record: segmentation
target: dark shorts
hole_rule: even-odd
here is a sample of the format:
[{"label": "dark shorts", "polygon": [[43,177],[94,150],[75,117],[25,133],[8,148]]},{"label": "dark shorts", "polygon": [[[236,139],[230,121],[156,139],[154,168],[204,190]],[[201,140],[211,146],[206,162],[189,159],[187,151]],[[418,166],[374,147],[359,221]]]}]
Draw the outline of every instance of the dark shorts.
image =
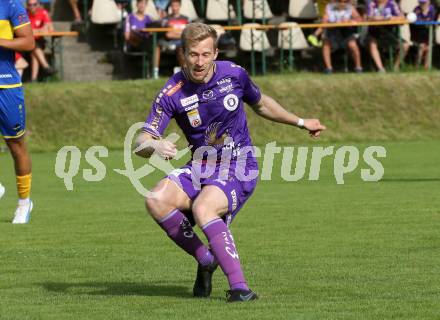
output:
[{"label": "dark shorts", "polygon": [[17,138],[21,136],[25,133],[25,107],[23,89],[21,86],[16,88],[0,89],[0,132],[4,139],[10,139]]},{"label": "dark shorts", "polygon": [[45,38],[41,37],[39,37],[35,39],[35,46],[43,50],[46,48],[46,42]]},{"label": "dark shorts", "polygon": [[333,51],[346,48],[348,44],[348,42],[355,39],[356,30],[357,29],[348,27],[343,27],[345,28],[331,28],[325,29],[324,34],[324,39],[329,41],[331,45]]},{"label": "dark shorts", "polygon": [[[223,168],[218,165],[213,166],[209,169],[206,165],[202,166],[202,170],[196,169],[191,161],[184,166],[174,170],[166,177],[175,183],[185,192],[193,202],[205,186],[210,185],[216,186],[223,191],[227,198],[228,202],[228,213],[223,216],[223,220],[229,225],[239,211],[252,194],[256,186],[258,177],[251,179],[243,179],[236,175],[236,171],[237,163],[231,162],[230,168]],[[258,164],[253,158],[244,165],[245,169],[244,173],[248,175],[250,171],[258,171]],[[194,221],[191,212],[185,212],[185,213],[193,225]],[[213,173],[208,177],[202,177],[207,171]]]},{"label": "dark shorts", "polygon": [[429,44],[429,27],[427,26],[420,26],[411,24],[410,27],[411,37],[411,41],[418,44]]},{"label": "dark shorts", "polygon": [[368,35],[369,39],[375,39],[377,42],[379,47],[386,47],[390,46],[395,47],[399,44],[398,30],[397,27],[393,26],[378,26],[372,27],[370,26],[368,30]]}]

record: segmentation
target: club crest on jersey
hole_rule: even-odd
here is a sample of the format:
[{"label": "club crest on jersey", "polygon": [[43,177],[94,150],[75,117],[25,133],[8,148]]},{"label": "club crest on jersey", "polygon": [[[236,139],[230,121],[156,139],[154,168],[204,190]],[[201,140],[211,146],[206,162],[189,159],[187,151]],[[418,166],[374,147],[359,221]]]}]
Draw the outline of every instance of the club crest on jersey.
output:
[{"label": "club crest on jersey", "polygon": [[188,118],[191,126],[195,128],[196,127],[200,126],[202,123],[202,121],[200,115],[198,111],[198,109],[194,109],[188,112],[187,113]]},{"label": "club crest on jersey", "polygon": [[180,101],[183,107],[185,107],[192,104],[197,103],[199,100],[198,95],[196,94],[193,95],[186,98],[180,99]]},{"label": "club crest on jersey", "polygon": [[239,104],[239,100],[237,96],[234,94],[229,94],[225,96],[223,102],[224,106],[228,111],[232,111],[236,110]]}]

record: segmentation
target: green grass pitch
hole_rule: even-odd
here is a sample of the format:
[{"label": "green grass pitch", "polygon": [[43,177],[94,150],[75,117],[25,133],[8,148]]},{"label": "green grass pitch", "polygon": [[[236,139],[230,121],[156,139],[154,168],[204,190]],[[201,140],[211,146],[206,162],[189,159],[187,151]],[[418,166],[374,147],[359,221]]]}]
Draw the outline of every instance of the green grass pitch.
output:
[{"label": "green grass pitch", "polygon": [[[363,182],[360,178],[361,164],[355,172],[348,174],[344,185],[337,185],[333,176],[333,159],[325,158],[320,181],[285,182],[279,178],[279,163],[275,168],[272,181],[260,181],[255,193],[233,223],[232,229],[250,287],[262,297],[254,303],[227,305],[224,298],[227,283],[220,270],[215,273],[212,298],[205,300],[192,299],[191,292],[196,266],[195,261],[175,247],[145,212],[142,198],[134,190],[127,179],[112,171],[123,166],[121,151],[110,151],[109,158],[103,160],[107,168],[107,177],[101,182],[84,182],[80,173],[74,180],[74,191],[68,192],[54,173],[55,153],[33,153],[34,173],[33,190],[34,210],[30,225],[16,226],[10,224],[16,200],[12,162],[8,154],[0,154],[0,181],[7,187],[7,194],[0,201],[0,319],[239,319],[435,319],[439,316],[440,286],[440,141],[386,143],[387,157],[383,162],[385,173],[382,182]],[[148,180],[152,184],[161,175],[152,175]],[[83,160],[81,169],[90,167]]]}]

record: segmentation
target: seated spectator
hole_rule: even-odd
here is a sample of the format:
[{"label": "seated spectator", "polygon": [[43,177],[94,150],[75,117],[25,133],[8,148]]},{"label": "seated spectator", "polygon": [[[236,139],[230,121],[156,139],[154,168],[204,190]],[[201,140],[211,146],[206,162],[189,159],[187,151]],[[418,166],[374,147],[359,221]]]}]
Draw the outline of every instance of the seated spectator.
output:
[{"label": "seated spectator", "polygon": [[[27,0],[27,10],[32,28],[34,32],[53,32],[53,25],[48,12],[44,9],[40,7],[39,0]],[[44,52],[45,45],[45,41],[44,37],[39,36],[35,36],[35,49],[31,53],[31,81],[35,81],[38,79],[40,64],[45,74],[49,76],[58,72],[50,66],[47,61]]]},{"label": "seated spectator", "polygon": [[[322,45],[322,39],[321,39],[323,32],[323,28],[317,28],[314,32],[307,37],[308,42],[313,46],[317,47],[321,47]],[[326,0],[315,0],[315,6],[317,10],[318,16],[319,14],[319,22],[322,22],[327,4],[334,1]]]},{"label": "seated spectator", "polygon": [[127,49],[130,51],[146,51],[148,43],[148,33],[142,31],[143,28],[145,28],[153,22],[152,18],[148,15],[144,13],[148,0],[136,0],[136,11],[128,15],[126,19],[124,37],[127,44]]},{"label": "seated spectator", "polygon": [[166,17],[167,15],[167,9],[170,2],[169,0],[154,0],[155,6],[158,12],[160,18],[162,19]]},{"label": "seated spectator", "polygon": [[[373,60],[379,72],[385,72],[385,68],[384,68],[378,47],[391,46],[398,49],[399,40],[397,33],[397,26],[371,26],[368,28],[369,50]],[[372,21],[393,20],[402,20],[404,18],[397,4],[394,0],[372,0],[368,5],[367,14],[368,20]]]},{"label": "seated spectator", "polygon": [[29,66],[28,63],[20,53],[16,52],[15,55],[15,67],[20,76],[21,77],[22,77],[25,69]]},{"label": "seated spectator", "polygon": [[171,12],[172,13],[162,20],[162,27],[172,28],[172,30],[165,33],[165,37],[159,41],[158,46],[156,49],[156,60],[154,64],[153,74],[153,78],[158,78],[159,74],[159,70],[161,50],[169,50],[176,51],[177,59],[180,67],[176,67],[174,71],[177,72],[182,65],[184,60],[182,47],[181,36],[182,32],[185,27],[189,22],[189,20],[187,17],[180,14],[181,0],[171,0],[170,4]]},{"label": "seated spectator", "polygon": [[[336,28],[325,28],[323,36],[323,48],[322,50],[326,73],[332,73],[333,71],[331,56],[331,51],[343,48],[349,48],[355,65],[355,71],[359,73],[362,72],[361,57],[359,48],[356,41],[356,28],[352,27],[338,27]],[[360,21],[361,17],[354,6],[351,4],[351,0],[336,0],[338,1],[327,4],[323,20],[324,23],[334,23],[356,21]]]},{"label": "seated spectator", "polygon": [[[429,69],[429,64],[428,53],[430,48],[429,39],[429,26],[425,25],[410,25],[411,31],[411,40],[414,44],[418,46],[417,63],[418,68],[422,62],[425,69]],[[419,5],[415,7],[414,12],[416,14],[418,22],[426,22],[435,21],[436,16],[434,6],[430,2],[430,0],[419,0]],[[409,48],[409,44],[405,46],[405,56]]]}]

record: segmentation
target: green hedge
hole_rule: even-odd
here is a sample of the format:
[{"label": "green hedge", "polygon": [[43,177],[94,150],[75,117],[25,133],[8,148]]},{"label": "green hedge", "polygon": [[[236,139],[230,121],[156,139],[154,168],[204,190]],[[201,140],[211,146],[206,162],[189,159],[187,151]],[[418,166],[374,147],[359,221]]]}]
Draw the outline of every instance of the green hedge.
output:
[{"label": "green hedge", "polygon": [[[258,77],[254,79],[264,92],[272,96],[288,109],[303,117],[319,117],[328,128],[322,138],[323,142],[354,141],[352,142],[428,139],[440,137],[440,73],[401,73],[393,74],[334,75],[330,76],[305,74],[296,74],[277,76]],[[28,121],[29,142],[33,150],[55,150],[64,145],[74,145],[85,148],[94,145],[104,145],[110,148],[121,148],[126,131],[131,124],[144,120],[154,97],[164,83],[165,79],[155,81],[149,80],[101,82],[97,83],[56,83],[30,84],[25,86]],[[300,130],[284,125],[276,125],[255,115],[249,107],[248,112],[249,126],[255,144],[263,144],[275,140],[280,143],[303,143],[309,141],[308,136]],[[177,130],[174,121],[169,130]]]}]

